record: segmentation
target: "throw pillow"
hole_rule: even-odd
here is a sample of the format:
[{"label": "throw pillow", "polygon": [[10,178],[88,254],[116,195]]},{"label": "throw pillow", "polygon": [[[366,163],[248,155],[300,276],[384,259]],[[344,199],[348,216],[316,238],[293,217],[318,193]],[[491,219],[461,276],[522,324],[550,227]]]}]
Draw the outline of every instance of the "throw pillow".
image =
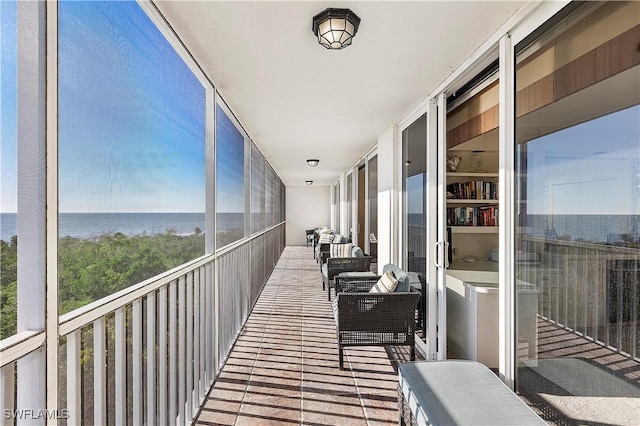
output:
[{"label": "throw pillow", "polygon": [[359,246],[353,246],[352,253],[352,257],[364,257],[364,254],[362,250]]},{"label": "throw pillow", "polygon": [[321,235],[318,241],[318,244],[330,243],[333,241],[334,237],[334,235],[332,234],[324,234],[322,235]]},{"label": "throw pillow", "polygon": [[410,291],[410,281],[408,275],[400,268],[392,264],[388,264],[383,267],[383,272],[391,271],[396,279],[398,280],[398,284],[395,291],[398,292],[406,292]]},{"label": "throw pillow", "polygon": [[330,257],[336,257],[340,258],[351,257],[352,247],[352,243],[342,243],[338,244],[330,244]]},{"label": "throw pillow", "polygon": [[389,293],[394,291],[398,284],[398,282],[394,275],[392,271],[388,271],[383,274],[375,285],[371,288],[370,293]]}]

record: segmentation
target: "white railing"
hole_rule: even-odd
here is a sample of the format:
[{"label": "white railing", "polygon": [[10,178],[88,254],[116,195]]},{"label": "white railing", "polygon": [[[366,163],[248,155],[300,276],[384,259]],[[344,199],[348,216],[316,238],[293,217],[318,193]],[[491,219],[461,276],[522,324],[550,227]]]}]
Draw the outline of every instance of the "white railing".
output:
[{"label": "white railing", "polygon": [[408,225],[407,228],[407,251],[414,256],[422,257],[426,256],[426,226]]},{"label": "white railing", "polygon": [[530,256],[526,263],[519,264],[517,278],[522,282],[534,286],[538,295],[537,313],[542,318],[558,325],[569,331],[631,358],[640,359],[640,327],[638,323],[640,294],[640,249],[600,244],[527,237],[522,239],[520,248]]},{"label": "white railing", "polygon": [[[284,222],[225,249],[222,254],[205,256],[59,317],[59,390],[56,416],[69,424],[187,424],[192,422],[250,312],[284,248]],[[0,350],[0,407],[2,411],[34,408],[21,406],[14,395],[30,391],[22,388],[16,392],[16,364],[31,352],[44,349],[45,332],[24,332],[3,341]],[[2,424],[14,422],[3,417]]]}]

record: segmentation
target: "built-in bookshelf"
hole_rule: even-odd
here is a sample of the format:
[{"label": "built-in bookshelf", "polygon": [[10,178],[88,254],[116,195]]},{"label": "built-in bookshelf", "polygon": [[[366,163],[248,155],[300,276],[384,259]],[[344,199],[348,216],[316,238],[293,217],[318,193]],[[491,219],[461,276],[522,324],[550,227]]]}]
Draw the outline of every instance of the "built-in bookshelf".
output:
[{"label": "built-in bookshelf", "polygon": [[498,222],[498,201],[497,197],[498,191],[497,183],[498,173],[480,172],[448,172],[447,177],[447,221],[449,226],[457,228],[454,232],[461,233],[467,228],[486,227],[497,228]]},{"label": "built-in bookshelf", "polygon": [[479,260],[488,259],[491,251],[498,247],[499,217],[498,183],[499,179],[498,168],[497,131],[493,131],[447,150],[448,156],[455,156],[460,158],[460,163],[456,171],[450,171],[446,173],[447,207],[447,222],[452,234],[453,260],[474,258]]}]

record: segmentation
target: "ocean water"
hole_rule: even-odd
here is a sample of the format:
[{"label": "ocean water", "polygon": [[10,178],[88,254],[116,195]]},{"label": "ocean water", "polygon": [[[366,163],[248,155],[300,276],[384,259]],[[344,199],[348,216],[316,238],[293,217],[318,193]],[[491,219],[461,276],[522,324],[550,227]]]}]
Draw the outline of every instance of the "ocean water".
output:
[{"label": "ocean water", "polygon": [[[623,235],[627,234],[636,239],[640,239],[640,215],[554,215],[553,216],[530,214],[525,217],[525,222],[520,230],[527,235],[542,238],[556,238],[560,237],[574,241],[579,240],[590,241],[596,243],[614,243],[619,242]],[[408,224],[417,227],[425,226],[422,214],[408,214]]]},{"label": "ocean water", "polygon": [[[85,238],[96,237],[106,233],[120,232],[126,235],[153,234],[162,234],[170,230],[182,235],[193,234],[197,227],[204,233],[205,225],[205,213],[60,213],[59,218],[59,237],[69,236],[76,238]],[[217,213],[217,230],[227,230],[244,227],[244,213]],[[15,213],[0,213],[0,240],[9,241],[12,236],[16,235],[17,226]]]},{"label": "ocean water", "polygon": [[640,239],[640,215],[554,215],[550,216],[544,215],[528,214],[525,219],[522,230],[526,234],[534,237],[547,238],[567,237],[574,241],[583,240],[598,243],[617,243],[623,235],[627,234],[636,239]]}]

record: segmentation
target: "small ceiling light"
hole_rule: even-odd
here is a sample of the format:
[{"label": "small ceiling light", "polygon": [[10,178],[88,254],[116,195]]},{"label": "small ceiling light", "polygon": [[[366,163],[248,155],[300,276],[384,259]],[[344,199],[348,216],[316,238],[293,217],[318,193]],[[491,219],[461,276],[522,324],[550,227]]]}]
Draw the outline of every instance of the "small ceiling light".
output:
[{"label": "small ceiling light", "polygon": [[313,183],[313,181],[311,180],[307,180],[305,181],[306,185],[312,185]]},{"label": "small ceiling light", "polygon": [[353,39],[358,29],[361,19],[349,9],[328,8],[313,17],[312,31],[318,38],[319,43],[327,49],[339,50],[351,45]]},{"label": "small ceiling light", "polygon": [[319,160],[317,159],[309,159],[307,160],[306,160],[308,165],[311,167],[315,167],[318,166],[319,162]]}]

